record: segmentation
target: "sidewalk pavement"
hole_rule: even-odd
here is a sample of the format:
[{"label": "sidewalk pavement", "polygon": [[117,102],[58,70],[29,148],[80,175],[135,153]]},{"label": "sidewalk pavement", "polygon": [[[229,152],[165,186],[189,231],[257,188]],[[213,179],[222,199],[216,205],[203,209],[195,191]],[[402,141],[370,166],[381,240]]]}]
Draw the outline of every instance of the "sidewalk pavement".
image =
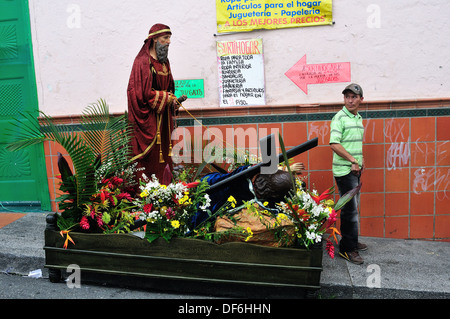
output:
[{"label": "sidewalk pavement", "polygon": [[[368,250],[360,252],[365,262],[361,265],[352,264],[339,257],[337,253],[334,259],[329,258],[324,249],[323,264],[323,270],[321,276],[321,290],[318,294],[319,298],[376,299],[410,299],[415,298],[450,299],[450,242],[411,240],[380,238],[363,237],[359,240],[369,246]],[[44,231],[46,224],[45,219],[48,212],[19,214],[0,213],[0,271],[4,273],[11,273],[27,275],[34,270],[41,269],[44,277],[48,277],[48,271],[43,266],[45,262],[44,251]]]}]

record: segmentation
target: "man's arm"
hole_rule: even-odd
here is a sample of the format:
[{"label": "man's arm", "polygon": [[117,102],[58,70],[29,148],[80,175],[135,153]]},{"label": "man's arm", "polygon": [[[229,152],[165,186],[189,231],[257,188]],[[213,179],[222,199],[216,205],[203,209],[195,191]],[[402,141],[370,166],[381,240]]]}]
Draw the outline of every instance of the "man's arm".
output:
[{"label": "man's arm", "polygon": [[341,144],[337,143],[330,143],[330,146],[333,151],[338,155],[343,158],[352,163],[351,171],[357,173],[361,170],[359,165],[363,163],[358,163],[358,161],[349,153],[346,150]]}]

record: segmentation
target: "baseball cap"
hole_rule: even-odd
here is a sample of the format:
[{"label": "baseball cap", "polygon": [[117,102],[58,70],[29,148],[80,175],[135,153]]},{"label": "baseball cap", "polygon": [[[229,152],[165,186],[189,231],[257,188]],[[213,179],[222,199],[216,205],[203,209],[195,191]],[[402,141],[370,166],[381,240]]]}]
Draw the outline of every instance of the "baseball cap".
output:
[{"label": "baseball cap", "polygon": [[357,95],[361,95],[359,96],[363,97],[363,91],[360,85],[356,84],[357,83],[353,83],[349,85],[345,87],[346,88],[342,91],[343,95],[348,90],[356,94]]}]

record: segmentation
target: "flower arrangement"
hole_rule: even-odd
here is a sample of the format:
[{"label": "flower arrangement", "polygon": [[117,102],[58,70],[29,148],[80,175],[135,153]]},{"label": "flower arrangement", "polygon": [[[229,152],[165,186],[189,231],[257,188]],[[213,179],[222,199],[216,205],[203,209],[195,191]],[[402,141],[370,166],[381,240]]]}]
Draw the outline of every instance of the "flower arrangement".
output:
[{"label": "flower arrangement", "polygon": [[123,190],[124,179],[113,175],[112,177],[103,179],[99,185],[99,190],[91,196],[91,202],[83,205],[85,208],[79,224],[82,230],[87,231],[98,228],[105,233],[119,232],[125,232],[129,230],[129,226],[134,222],[134,216],[130,212],[133,207],[133,199],[129,193]]},{"label": "flower arrangement", "polygon": [[[325,233],[331,229],[333,238],[337,241],[335,234],[340,232],[333,226],[336,220],[337,213],[334,208],[334,202],[330,198],[334,192],[334,187],[327,190],[320,195],[314,190],[311,192],[298,188],[295,193],[286,198],[286,202],[281,202],[276,205],[282,211],[277,215],[277,219],[287,219],[291,221],[295,228],[295,234],[299,243],[303,246],[307,248],[316,243],[320,243]],[[327,242],[326,248],[329,255],[334,259],[334,246],[331,241],[329,235]]]},{"label": "flower arrangement", "polygon": [[[83,112],[81,123],[83,135],[74,129],[63,133],[51,117],[43,114],[44,130],[36,125],[29,126],[25,133],[14,137],[14,141],[7,146],[12,152],[45,141],[54,141],[66,149],[72,161],[74,172],[62,155],[58,153],[58,166],[61,178],[59,204],[62,213],[57,216],[57,224],[63,237],[67,236],[63,247],[67,248],[69,241],[75,244],[69,235],[72,230],[88,232],[118,233],[131,231],[132,227],[136,227],[136,220],[145,221],[145,238],[151,242],[161,237],[168,241],[175,236],[214,240],[220,236],[237,235],[249,242],[255,236],[251,227],[238,227],[228,230],[228,234],[215,232],[214,222],[217,217],[225,215],[233,220],[233,214],[245,207],[252,212],[255,202],[249,201],[239,208],[236,201],[231,195],[221,208],[213,214],[209,211],[210,201],[207,191],[209,186],[207,181],[199,182],[197,178],[207,163],[200,164],[194,177],[192,170],[179,171],[177,176],[170,174],[161,182],[154,176],[140,180],[139,191],[136,195],[131,190],[136,173],[129,157],[130,151],[131,130],[125,115],[121,116],[110,116],[108,104],[103,100],[89,106]],[[280,236],[292,241],[292,232],[286,232],[282,226],[287,222],[293,223],[295,230],[294,235],[303,246],[309,247],[313,244],[321,242],[326,231],[331,230],[331,234],[328,238],[326,248],[330,256],[334,257],[334,246],[329,239],[340,233],[333,226],[336,219],[336,211],[355,195],[360,186],[340,198],[335,207],[329,199],[335,188],[330,188],[319,196],[316,191],[310,192],[303,189],[294,178],[288,165],[286,165],[295,186],[294,192],[285,198],[285,202],[277,203],[277,209],[269,211],[262,206],[262,213],[271,216],[276,221],[267,228],[273,230]],[[192,219],[199,211],[206,211],[210,218],[190,230]],[[233,160],[227,160],[228,170],[234,169],[233,162],[240,164],[239,157],[235,154],[224,154],[226,159],[232,156]],[[257,159],[248,154],[242,158],[245,165],[254,163]],[[280,134],[279,139],[285,163],[289,163],[282,139]],[[32,124],[33,114],[24,115]]]},{"label": "flower arrangement", "polygon": [[[336,205],[330,198],[334,192],[334,186],[328,189],[319,196],[316,190],[310,192],[303,188],[301,180],[294,177],[288,165],[287,168],[294,186],[294,192],[292,192],[285,198],[286,202],[280,202],[277,205],[281,211],[276,218],[287,218],[294,224],[296,236],[306,248],[315,243],[320,243],[324,234],[330,229],[331,233],[327,240],[326,249],[330,257],[334,259],[334,245],[331,238],[337,243],[336,233],[340,234],[337,229],[333,226],[336,220],[337,212],[341,208],[357,194],[361,188],[361,184],[340,197]],[[281,135],[279,133],[279,141],[285,163],[289,161]]]},{"label": "flower arrangement", "polygon": [[208,186],[207,181],[201,182],[196,181],[191,183],[181,182],[173,182],[166,185],[160,183],[158,179],[153,174],[150,180],[144,174],[141,182],[139,198],[134,201],[140,219],[146,221],[146,233],[145,237],[151,242],[160,237],[168,240],[175,236],[185,236],[191,231],[189,228],[191,220],[198,209],[207,210],[210,205],[209,195],[205,192]]}]

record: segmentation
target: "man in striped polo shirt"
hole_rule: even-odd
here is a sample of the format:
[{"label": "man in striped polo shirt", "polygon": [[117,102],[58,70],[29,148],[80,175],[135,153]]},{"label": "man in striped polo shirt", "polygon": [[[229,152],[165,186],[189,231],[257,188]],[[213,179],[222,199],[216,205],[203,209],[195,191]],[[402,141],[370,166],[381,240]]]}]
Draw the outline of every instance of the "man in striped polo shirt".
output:
[{"label": "man in striped polo shirt", "polygon": [[[330,145],[333,152],[333,162],[332,169],[341,197],[347,192],[358,186],[363,166],[363,159],[362,146],[364,130],[362,122],[362,118],[358,111],[360,104],[363,100],[363,90],[358,84],[352,83],[343,90],[344,100],[345,105],[333,118],[330,125]],[[367,245],[358,242],[358,215],[359,193],[341,209],[341,226],[340,228],[342,237],[339,244],[339,255],[349,261],[356,264],[362,264],[363,260],[357,251],[367,249]]]}]

